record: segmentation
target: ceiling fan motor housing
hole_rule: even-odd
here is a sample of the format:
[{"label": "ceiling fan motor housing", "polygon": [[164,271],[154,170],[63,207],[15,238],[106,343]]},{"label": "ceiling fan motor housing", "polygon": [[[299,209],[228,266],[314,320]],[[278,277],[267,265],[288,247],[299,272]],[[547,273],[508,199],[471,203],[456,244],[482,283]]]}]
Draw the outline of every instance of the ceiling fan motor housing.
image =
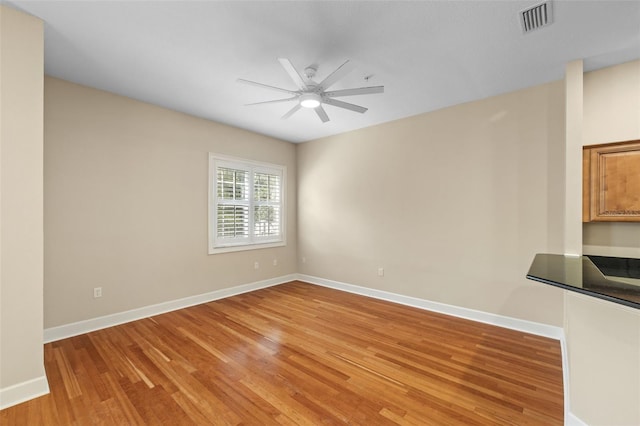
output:
[{"label": "ceiling fan motor housing", "polygon": [[308,80],[312,80],[315,76],[317,71],[317,66],[311,65],[304,69],[305,73],[305,77],[306,76]]}]

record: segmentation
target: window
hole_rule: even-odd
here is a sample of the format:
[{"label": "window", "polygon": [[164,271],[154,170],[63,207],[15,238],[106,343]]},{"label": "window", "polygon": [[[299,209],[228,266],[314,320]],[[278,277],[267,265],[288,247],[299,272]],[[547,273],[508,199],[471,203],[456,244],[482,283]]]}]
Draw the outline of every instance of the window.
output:
[{"label": "window", "polygon": [[210,153],[209,209],[209,254],[233,251],[253,249],[285,245],[285,211],[284,194],[286,175],[286,167],[225,157]]}]

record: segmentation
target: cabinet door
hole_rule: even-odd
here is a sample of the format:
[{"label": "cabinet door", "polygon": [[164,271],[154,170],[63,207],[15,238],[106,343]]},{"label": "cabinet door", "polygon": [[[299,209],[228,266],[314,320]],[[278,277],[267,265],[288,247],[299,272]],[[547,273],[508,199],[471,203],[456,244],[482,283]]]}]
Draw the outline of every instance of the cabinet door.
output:
[{"label": "cabinet door", "polygon": [[589,171],[590,221],[640,221],[640,140],[631,142],[620,143],[589,147]]}]

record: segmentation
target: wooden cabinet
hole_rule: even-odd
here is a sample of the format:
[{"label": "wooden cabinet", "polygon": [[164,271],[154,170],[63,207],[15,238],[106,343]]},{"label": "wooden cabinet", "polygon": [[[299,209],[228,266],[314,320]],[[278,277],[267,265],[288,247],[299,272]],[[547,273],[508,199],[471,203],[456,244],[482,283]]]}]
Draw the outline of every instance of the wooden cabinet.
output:
[{"label": "wooden cabinet", "polygon": [[583,147],[583,221],[640,222],[640,140],[634,141],[589,146]]}]

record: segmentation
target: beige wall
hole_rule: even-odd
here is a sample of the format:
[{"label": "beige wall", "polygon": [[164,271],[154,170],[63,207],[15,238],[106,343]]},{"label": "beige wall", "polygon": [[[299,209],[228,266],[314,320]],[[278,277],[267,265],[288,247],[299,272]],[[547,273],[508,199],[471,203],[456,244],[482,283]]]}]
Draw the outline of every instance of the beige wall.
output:
[{"label": "beige wall", "polygon": [[43,337],[43,166],[43,24],[40,20],[0,5],[0,269],[0,407],[15,403],[23,397],[48,391],[44,370],[42,341]]},{"label": "beige wall", "polygon": [[[46,77],[45,84],[45,283],[44,303],[45,328],[61,325],[234,286],[286,275],[296,271],[296,151],[295,145],[53,78]],[[286,247],[211,255],[207,254],[207,225],[208,155],[210,151],[227,155],[285,165],[288,173],[287,210],[288,223]],[[103,288],[103,298],[93,299],[93,287]],[[260,261],[260,270],[254,270],[254,261]]]},{"label": "beige wall", "polygon": [[[319,277],[507,316],[560,326],[563,318],[562,294],[560,290],[526,280],[525,275],[536,252],[563,252],[564,146],[564,89],[561,81],[540,86],[303,144],[298,147],[298,174],[299,272]],[[377,277],[377,267],[384,267],[384,277]]]},{"label": "beige wall", "polygon": [[566,75],[565,82],[565,132],[564,149],[565,153],[564,174],[565,178],[564,203],[564,254],[577,256],[582,254],[582,231],[581,227],[582,213],[582,192],[575,189],[582,187],[582,161],[583,157],[582,146],[583,118],[583,60],[575,60],[568,63],[565,70]]},{"label": "beige wall", "polygon": [[635,426],[640,425],[640,348],[640,313],[635,309],[574,293],[566,293],[566,318],[565,331],[569,353],[570,393],[570,409],[577,417],[590,426]]},{"label": "beige wall", "polygon": [[629,140],[640,139],[640,60],[630,62],[584,74],[584,118],[583,141],[584,145],[590,145]]},{"label": "beige wall", "polygon": [[[569,356],[570,388],[570,405],[573,413],[589,425],[640,425],[640,327],[640,311],[638,310],[576,294],[566,294],[565,299],[565,331]],[[640,60],[584,74],[583,83],[583,141],[584,145],[635,139],[640,139]],[[602,224],[584,224],[584,253],[618,256],[640,257],[640,224],[631,223],[623,224],[606,223]],[[577,193],[582,188],[574,188]]]},{"label": "beige wall", "polygon": [[[586,73],[584,77],[584,119],[583,144],[588,145],[640,139],[640,60],[627,63],[597,71]],[[584,252],[590,254],[640,258],[640,223],[588,223],[583,225],[583,236]]]}]

